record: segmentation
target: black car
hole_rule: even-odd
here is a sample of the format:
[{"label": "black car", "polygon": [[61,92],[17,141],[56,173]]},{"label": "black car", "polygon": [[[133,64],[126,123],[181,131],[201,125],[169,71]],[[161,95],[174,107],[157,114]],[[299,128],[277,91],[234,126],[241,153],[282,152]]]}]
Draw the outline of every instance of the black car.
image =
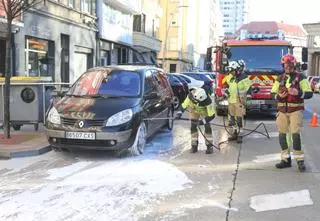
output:
[{"label": "black car", "polygon": [[186,97],[188,93],[188,87],[187,85],[187,90],[184,84],[178,78],[173,75],[169,74],[167,74],[168,79],[174,94],[173,102],[174,104],[174,108],[177,109],[179,108],[181,104],[184,100]]},{"label": "black car", "polygon": [[68,148],[66,149],[76,148],[110,150],[120,150],[127,149],[134,155],[142,154],[144,149],[146,139],[164,127],[166,127],[171,130],[173,126],[173,115],[174,110],[172,101],[173,93],[166,76],[161,69],[155,67],[145,66],[120,66],[115,66],[101,67],[88,70],[86,73],[82,74],[65,95],[57,102],[51,106],[46,117],[46,132],[50,145],[55,149]]},{"label": "black car", "polygon": [[189,79],[187,79],[183,76],[178,74],[173,74],[171,73],[169,74],[177,78],[178,78],[179,81],[182,82],[183,86],[184,84],[185,91],[189,92],[187,91],[189,91],[189,87],[188,83],[190,82],[186,81]]}]

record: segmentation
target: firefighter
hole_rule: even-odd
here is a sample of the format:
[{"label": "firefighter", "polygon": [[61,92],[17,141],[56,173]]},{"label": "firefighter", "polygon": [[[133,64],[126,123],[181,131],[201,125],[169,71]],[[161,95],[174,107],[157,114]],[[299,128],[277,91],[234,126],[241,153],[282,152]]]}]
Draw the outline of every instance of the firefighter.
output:
[{"label": "firefighter", "polygon": [[[277,113],[276,122],[279,133],[279,141],[281,149],[281,161],[274,166],[279,169],[291,167],[291,159],[288,141],[292,140],[293,154],[297,162],[298,168],[300,172],[306,171],[306,167],[304,161],[304,154],[301,145],[301,139],[300,130],[303,124],[304,99],[310,99],[313,95],[312,91],[309,84],[304,75],[301,74],[295,71],[297,61],[294,56],[290,54],[287,54],[282,57],[281,62],[284,69],[284,72],[280,79],[274,83],[271,93],[273,94],[274,99],[276,99],[278,112]],[[291,138],[287,139],[289,135]]]},{"label": "firefighter", "polygon": [[227,139],[230,141],[237,140],[238,144],[242,142],[242,138],[238,135],[243,125],[243,118],[245,114],[246,106],[246,101],[247,93],[250,91],[256,92],[257,89],[251,90],[251,82],[245,74],[243,74],[245,63],[242,59],[238,61],[233,61],[229,62],[228,70],[230,72],[226,80],[226,87],[225,94],[228,99],[228,120],[229,118],[228,126],[232,126],[233,130],[232,135]]},{"label": "firefighter", "polygon": [[205,129],[205,138],[206,136],[205,142],[207,147],[206,154],[213,154],[212,135],[212,131],[211,126],[209,122],[215,118],[215,112],[212,100],[207,92],[202,88],[195,87],[190,89],[190,92],[182,104],[179,111],[178,110],[175,118],[180,119],[183,112],[188,108],[190,113],[191,127],[191,146],[190,153],[196,153],[198,150],[198,125],[204,125]]}]

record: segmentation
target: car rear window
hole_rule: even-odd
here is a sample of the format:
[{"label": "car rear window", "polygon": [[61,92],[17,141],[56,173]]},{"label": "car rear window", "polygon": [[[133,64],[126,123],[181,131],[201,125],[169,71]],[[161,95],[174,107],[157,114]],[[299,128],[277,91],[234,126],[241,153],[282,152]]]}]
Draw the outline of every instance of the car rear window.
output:
[{"label": "car rear window", "polygon": [[191,83],[191,80],[188,78],[182,75],[177,76],[180,77],[186,81],[187,83]]},{"label": "car rear window", "polygon": [[82,96],[89,95],[101,95],[124,96],[135,97],[139,95],[141,90],[141,78],[138,72],[122,70],[101,70],[97,71],[88,72],[84,73],[70,89],[67,94],[70,95],[78,95]]}]

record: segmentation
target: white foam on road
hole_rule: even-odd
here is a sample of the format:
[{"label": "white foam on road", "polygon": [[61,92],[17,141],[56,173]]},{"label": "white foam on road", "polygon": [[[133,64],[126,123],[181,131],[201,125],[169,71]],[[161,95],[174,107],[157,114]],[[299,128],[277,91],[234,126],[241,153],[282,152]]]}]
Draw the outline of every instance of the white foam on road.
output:
[{"label": "white foam on road", "polygon": [[85,162],[79,162],[72,164],[71,165],[60,168],[56,168],[49,170],[49,172],[50,176],[46,179],[54,180],[63,178],[71,175],[83,169],[93,163],[91,162],[87,162],[83,161]]},{"label": "white foam on road", "polygon": [[305,189],[306,190],[288,192],[277,194],[258,195],[258,196],[251,197],[250,203],[250,207],[256,211],[256,212],[260,212],[273,210],[277,210],[289,208],[296,207],[300,206],[313,205],[313,202],[310,196],[310,194],[309,190]]},{"label": "white foam on road", "polygon": [[[191,186],[192,182],[187,176],[173,165],[157,160],[144,160],[136,161],[122,160],[124,161],[109,162],[86,168],[87,162],[54,169],[48,171],[49,177],[35,180],[33,182],[42,183],[41,187],[27,188],[19,190],[0,188],[0,220],[13,221],[31,221],[35,220],[58,221],[64,220],[65,221],[88,220],[103,221],[113,220],[122,221],[135,221],[149,213],[152,209],[153,205],[163,198],[174,193],[176,191],[182,190]],[[61,176],[58,174],[61,170]]]},{"label": "white foam on road", "polygon": [[[276,161],[280,161],[281,157],[281,154],[279,153],[275,153],[277,154],[268,154],[255,156],[256,159],[253,160],[253,162],[258,163],[263,163]],[[290,152],[290,155],[292,160],[295,159],[294,154],[293,156],[293,152]]]},{"label": "white foam on road", "polygon": [[280,158],[280,153],[276,153],[278,154],[270,154],[255,156],[256,159],[252,161],[254,162],[257,163],[263,163],[267,162],[278,161]]}]

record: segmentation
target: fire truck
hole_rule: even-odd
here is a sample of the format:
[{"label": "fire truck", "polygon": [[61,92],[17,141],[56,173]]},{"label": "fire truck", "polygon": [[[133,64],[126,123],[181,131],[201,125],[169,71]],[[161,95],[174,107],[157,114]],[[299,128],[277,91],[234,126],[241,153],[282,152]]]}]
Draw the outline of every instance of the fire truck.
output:
[{"label": "fire truck", "polygon": [[216,110],[218,115],[224,115],[227,111],[228,102],[226,96],[224,96],[223,90],[226,85],[226,77],[228,74],[227,66],[229,61],[244,60],[246,64],[244,74],[246,74],[253,83],[253,87],[258,87],[260,92],[247,96],[247,111],[271,112],[276,110],[276,103],[271,94],[271,88],[276,79],[284,72],[280,62],[282,56],[288,53],[292,53],[293,48],[290,42],[286,41],[281,33],[273,34],[251,34],[253,33],[243,35],[237,39],[231,39],[223,41],[221,46],[217,46],[211,50],[212,56],[213,57],[212,68],[216,73],[216,81],[215,98]]}]

